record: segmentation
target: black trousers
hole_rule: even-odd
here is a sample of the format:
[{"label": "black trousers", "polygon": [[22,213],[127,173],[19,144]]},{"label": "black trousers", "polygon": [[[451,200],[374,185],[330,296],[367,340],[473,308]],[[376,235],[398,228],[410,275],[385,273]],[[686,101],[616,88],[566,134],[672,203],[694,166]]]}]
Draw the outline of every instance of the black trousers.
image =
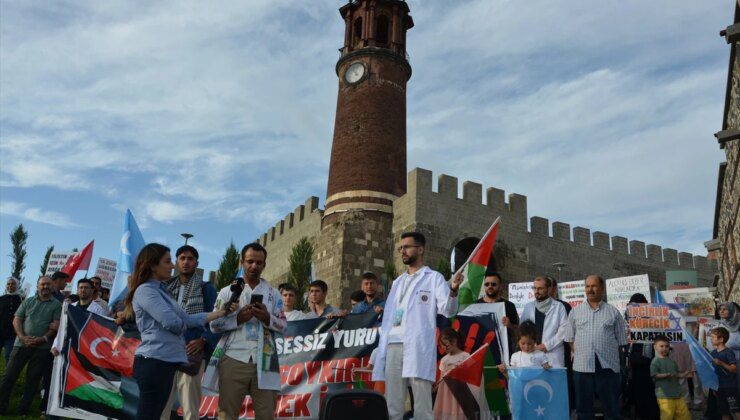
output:
[{"label": "black trousers", "polygon": [[[14,347],[10,357],[10,361],[0,382],[0,413],[7,412],[9,400],[13,388],[19,377],[24,367],[28,364],[27,374],[24,391],[18,409],[19,412],[24,412],[28,410],[35,396],[38,395],[39,384],[44,374],[50,372],[53,361],[53,357],[48,348],[28,347]],[[45,412],[48,399],[48,390],[41,401],[41,410]]]},{"label": "black trousers", "polygon": [[136,419],[149,420],[159,418],[169,398],[178,364],[140,356],[136,356],[134,360],[133,371],[135,379],[139,388],[139,398]]}]

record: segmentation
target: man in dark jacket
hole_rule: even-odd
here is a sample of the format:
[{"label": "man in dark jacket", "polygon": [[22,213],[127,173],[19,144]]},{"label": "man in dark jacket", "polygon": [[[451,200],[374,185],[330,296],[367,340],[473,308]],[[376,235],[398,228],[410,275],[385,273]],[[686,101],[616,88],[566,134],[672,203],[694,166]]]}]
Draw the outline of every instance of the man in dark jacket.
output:
[{"label": "man in dark jacket", "polygon": [[6,285],[5,294],[0,297],[0,341],[2,344],[2,351],[4,351],[5,365],[7,367],[14,344],[16,334],[13,327],[13,321],[14,315],[21,303],[22,299],[19,281],[13,277],[8,277]]}]

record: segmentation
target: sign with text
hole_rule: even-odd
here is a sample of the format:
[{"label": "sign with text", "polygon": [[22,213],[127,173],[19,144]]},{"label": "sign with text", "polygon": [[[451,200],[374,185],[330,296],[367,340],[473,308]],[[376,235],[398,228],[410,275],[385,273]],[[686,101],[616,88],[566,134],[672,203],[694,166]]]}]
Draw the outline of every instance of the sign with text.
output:
[{"label": "sign with text", "polygon": [[692,270],[675,270],[671,271],[666,271],[666,284],[668,290],[685,289],[696,288],[698,280],[697,277],[697,272]]},{"label": "sign with text", "polygon": [[634,293],[640,293],[644,295],[649,302],[651,302],[649,279],[647,274],[616,278],[606,280],[606,293],[608,303],[616,307],[623,314],[631,297]]},{"label": "sign with text", "polygon": [[97,267],[95,271],[95,276],[100,277],[102,287],[109,289],[111,288],[114,277],[115,279],[117,262],[114,260],[103,258],[99,258],[98,261]]},{"label": "sign with text", "polygon": [[519,315],[521,318],[525,304],[535,299],[532,288],[533,286],[533,282],[521,282],[517,283],[509,283],[509,300],[514,304]]},{"label": "sign with text", "polygon": [[69,258],[73,253],[72,251],[64,252],[60,252],[54,251],[50,256],[44,275],[46,276],[50,276],[54,273],[61,270],[65,265]]},{"label": "sign with text", "polygon": [[632,342],[639,343],[653,343],[655,339],[658,335],[665,335],[672,342],[680,342],[684,341],[683,323],[680,314],[680,310],[683,309],[682,305],[670,304],[629,304],[627,307],[627,320],[629,331],[629,337]]},{"label": "sign with text", "polygon": [[558,291],[559,299],[567,302],[574,308],[586,300],[585,291],[585,280],[578,280],[576,281],[572,281],[560,283],[558,285]]}]

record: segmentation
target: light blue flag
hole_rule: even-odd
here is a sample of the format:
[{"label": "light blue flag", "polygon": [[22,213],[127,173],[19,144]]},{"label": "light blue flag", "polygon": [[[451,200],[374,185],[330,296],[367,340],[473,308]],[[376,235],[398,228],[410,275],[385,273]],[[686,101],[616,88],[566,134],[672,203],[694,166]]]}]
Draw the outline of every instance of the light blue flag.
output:
[{"label": "light blue flag", "polygon": [[111,307],[122,298],[127,290],[127,283],[128,277],[134,270],[136,258],[140,251],[146,244],[133,215],[129,209],[127,209],[123,223],[123,231],[121,239],[116,269],[116,275],[110,291],[111,301],[109,306]]},{"label": "light blue flag", "polygon": [[518,420],[537,419],[541,420],[550,419],[568,419],[569,413],[568,390],[566,368],[552,368],[547,370],[537,367],[527,367],[525,368],[508,368],[509,382],[509,393],[512,407],[513,419]]}]

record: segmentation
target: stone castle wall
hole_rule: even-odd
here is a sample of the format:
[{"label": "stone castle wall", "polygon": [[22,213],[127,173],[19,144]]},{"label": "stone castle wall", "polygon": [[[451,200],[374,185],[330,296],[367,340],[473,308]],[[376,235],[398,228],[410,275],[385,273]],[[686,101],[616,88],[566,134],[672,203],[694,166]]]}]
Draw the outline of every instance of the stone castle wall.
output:
[{"label": "stone castle wall", "polygon": [[[437,180],[437,192],[433,192],[433,180],[431,171],[417,168],[409,173],[407,194],[394,202],[394,239],[398,240],[402,231],[418,229],[428,237],[427,264],[434,266],[439,259],[448,258],[455,244],[467,237],[480,238],[496,217],[501,216],[501,223],[494,253],[498,269],[508,281],[525,281],[542,274],[559,275],[552,263],[563,262],[567,264],[561,274],[564,281],[584,278],[588,274],[596,273],[608,278],[647,273],[653,282],[665,287],[665,270],[697,270],[700,286],[710,286],[716,269],[715,264],[703,257],[651,244],[646,246],[643,242],[599,232],[592,232],[588,228],[576,227],[571,230],[569,223],[553,222],[551,235],[549,220],[534,216],[528,220],[526,196],[516,194],[509,194],[507,203],[503,189],[487,188],[485,203],[481,184],[467,181],[463,183],[462,198],[458,194],[458,179],[447,175],[440,175]],[[397,268],[402,269],[400,259],[397,255],[395,261]]]},{"label": "stone castle wall", "polygon": [[312,196],[304,204],[297,207],[293,212],[288,214],[273,227],[263,234],[256,240],[268,250],[267,264],[262,276],[275,286],[287,280],[289,269],[288,258],[294,245],[303,237],[307,237],[316,249],[318,236],[321,229],[321,220],[324,212],[318,208],[319,202],[318,197]]},{"label": "stone castle wall", "polygon": [[607,278],[647,273],[652,281],[665,288],[665,270],[697,270],[700,286],[710,286],[717,269],[715,261],[676,250],[608,234],[582,227],[571,228],[569,224],[561,222],[551,223],[543,217],[528,217],[526,196],[515,194],[506,195],[504,189],[486,188],[484,201],[482,184],[464,181],[460,198],[457,178],[441,174],[434,184],[432,171],[416,168],[407,174],[407,193],[394,201],[392,221],[380,215],[349,212],[322,227],[323,211],[318,208],[318,198],[313,196],[260,237],[259,242],[267,248],[269,256],[264,276],[274,285],[287,280],[290,250],[303,236],[308,237],[314,245],[317,277],[326,281],[330,286],[328,301],[338,307],[347,302],[349,293],[359,288],[359,277],[363,271],[373,271],[379,276],[383,276],[385,262],[391,258],[398,273],[404,269],[398,253],[394,251],[404,231],[418,230],[427,236],[426,264],[435,268],[441,258],[449,260],[452,249],[464,238],[480,238],[497,216],[502,218],[494,253],[497,267],[507,281],[527,281],[538,275],[559,275],[552,263],[563,262],[567,264],[560,274],[563,281],[582,279],[594,272]]}]

